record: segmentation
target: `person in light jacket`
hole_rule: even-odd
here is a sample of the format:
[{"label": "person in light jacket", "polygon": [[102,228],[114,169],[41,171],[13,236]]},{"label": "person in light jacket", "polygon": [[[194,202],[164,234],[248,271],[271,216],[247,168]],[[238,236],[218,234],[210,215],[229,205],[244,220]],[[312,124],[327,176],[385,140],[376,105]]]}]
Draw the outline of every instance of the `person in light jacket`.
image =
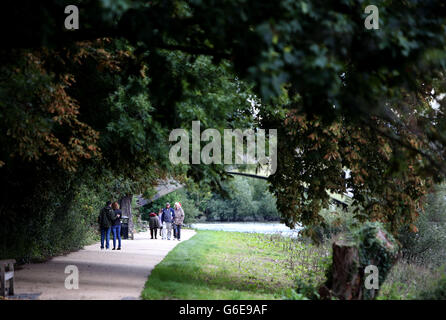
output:
[{"label": "person in light jacket", "polygon": [[184,220],[184,212],[181,206],[181,203],[177,202],[174,205],[175,209],[174,210],[174,218],[173,225],[175,232],[175,237],[179,242],[181,239],[181,228],[183,224]]},{"label": "person in light jacket", "polygon": [[159,229],[159,234],[162,239],[164,239],[163,236],[163,223],[162,218],[163,208],[160,208],[158,212],[158,217],[160,226],[159,227],[160,231]]}]

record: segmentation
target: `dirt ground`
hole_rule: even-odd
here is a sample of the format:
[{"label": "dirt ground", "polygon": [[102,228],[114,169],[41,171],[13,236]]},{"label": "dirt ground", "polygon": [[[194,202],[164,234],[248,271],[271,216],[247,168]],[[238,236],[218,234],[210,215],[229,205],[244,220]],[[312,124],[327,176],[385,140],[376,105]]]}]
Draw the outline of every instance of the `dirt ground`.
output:
[{"label": "dirt ground", "polygon": [[[149,232],[135,233],[135,240],[122,240],[122,251],[100,250],[100,243],[91,245],[70,254],[56,257],[44,263],[32,264],[25,265],[15,272],[15,296],[9,298],[24,299],[39,299],[74,300],[85,299],[92,300],[97,299],[106,300],[139,299],[145,283],[153,268],[180,242],[176,240],[150,240]],[[74,272],[65,269],[69,264],[77,267],[79,276],[78,289],[66,289],[65,284],[67,277],[72,278]],[[182,241],[186,241],[196,233],[192,230],[182,230]],[[69,285],[75,282],[67,281]],[[110,247],[114,246],[110,240]]]}]

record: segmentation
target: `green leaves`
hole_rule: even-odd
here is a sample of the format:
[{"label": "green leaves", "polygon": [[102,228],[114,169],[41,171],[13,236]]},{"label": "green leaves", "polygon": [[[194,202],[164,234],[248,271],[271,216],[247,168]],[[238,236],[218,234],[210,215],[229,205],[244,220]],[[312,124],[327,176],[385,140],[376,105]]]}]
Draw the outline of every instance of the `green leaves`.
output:
[{"label": "green leaves", "polygon": [[[356,0],[338,2],[281,0],[187,1],[86,1],[81,10],[81,31],[68,33],[60,29],[63,3],[53,0],[40,7],[33,1],[23,1],[23,10],[5,7],[3,11],[13,20],[30,22],[10,24],[19,36],[5,36],[2,52],[0,98],[2,137],[1,170],[15,163],[16,158],[34,161],[27,166],[29,175],[43,167],[55,169],[54,160],[70,171],[93,166],[100,177],[107,170],[124,181],[122,189],[141,190],[168,173],[181,176],[187,172],[190,177],[221,189],[219,181],[224,174],[224,166],[200,166],[172,167],[168,159],[167,134],[174,128],[189,128],[192,120],[200,120],[204,129],[261,127],[280,129],[279,172],[270,180],[287,224],[319,222],[317,212],[328,204],[327,190],[338,193],[353,189],[355,204],[364,206],[363,216],[381,220],[393,227],[414,220],[414,212],[426,188],[426,177],[440,178],[444,171],[446,138],[445,102],[440,102],[438,112],[429,107],[432,89],[438,94],[446,91],[444,76],[446,61],[445,5],[440,1],[378,2],[381,30],[364,29],[364,1]],[[30,54],[33,69],[18,61],[23,52]],[[344,169],[351,169],[351,177],[344,178]],[[250,98],[259,102],[254,109],[249,102]],[[34,49],[18,51],[23,45]]]},{"label": "green leaves", "polygon": [[224,183],[223,186],[229,197],[222,198],[219,194],[214,194],[205,206],[208,221],[216,220],[219,221],[251,221],[276,220],[280,218],[276,206],[276,201],[274,197],[269,191],[266,181],[256,179],[241,177],[237,177]]}]

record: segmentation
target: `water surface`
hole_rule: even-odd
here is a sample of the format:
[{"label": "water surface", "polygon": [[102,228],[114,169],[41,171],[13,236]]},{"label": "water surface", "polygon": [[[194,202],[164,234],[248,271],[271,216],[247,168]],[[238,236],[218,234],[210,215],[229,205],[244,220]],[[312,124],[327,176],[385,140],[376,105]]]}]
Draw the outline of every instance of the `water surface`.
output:
[{"label": "water surface", "polygon": [[272,234],[278,234],[292,236],[297,236],[298,232],[302,229],[299,225],[295,229],[291,229],[285,225],[277,222],[216,222],[214,223],[195,223],[191,224],[191,227],[198,230],[207,230],[237,232],[257,233]]}]

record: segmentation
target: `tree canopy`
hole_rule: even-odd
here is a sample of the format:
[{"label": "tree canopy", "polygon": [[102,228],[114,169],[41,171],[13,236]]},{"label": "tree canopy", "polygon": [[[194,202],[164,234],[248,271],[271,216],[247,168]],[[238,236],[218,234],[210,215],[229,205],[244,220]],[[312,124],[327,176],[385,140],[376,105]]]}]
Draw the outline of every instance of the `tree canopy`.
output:
[{"label": "tree canopy", "polygon": [[[278,170],[269,180],[284,222],[291,226],[300,221],[306,224],[319,223],[318,211],[329,203],[326,190],[341,193],[350,190],[362,218],[386,222],[392,230],[414,221],[423,196],[429,188],[430,180],[440,181],[445,174],[446,140],[445,101],[440,94],[445,92],[446,40],[446,4],[439,1],[376,1],[381,25],[377,31],[364,28],[366,2],[359,0],[331,1],[255,0],[211,1],[192,0],[152,1],[72,1],[52,0],[43,4],[25,0],[2,6],[2,30],[14,30],[3,35],[0,53],[0,173],[3,182],[1,215],[5,216],[46,202],[47,194],[59,192],[51,181],[65,182],[74,188],[86,182],[103,181],[112,190],[118,183],[119,194],[146,192],[159,178],[170,175],[206,184],[221,190],[220,180],[228,176],[223,165],[192,165],[172,166],[168,159],[168,133],[175,128],[190,128],[191,120],[200,120],[204,128],[274,128],[279,130]],[[64,9],[67,4],[79,6],[81,28],[69,31],[64,29]],[[255,107],[247,100],[256,101]]]}]

